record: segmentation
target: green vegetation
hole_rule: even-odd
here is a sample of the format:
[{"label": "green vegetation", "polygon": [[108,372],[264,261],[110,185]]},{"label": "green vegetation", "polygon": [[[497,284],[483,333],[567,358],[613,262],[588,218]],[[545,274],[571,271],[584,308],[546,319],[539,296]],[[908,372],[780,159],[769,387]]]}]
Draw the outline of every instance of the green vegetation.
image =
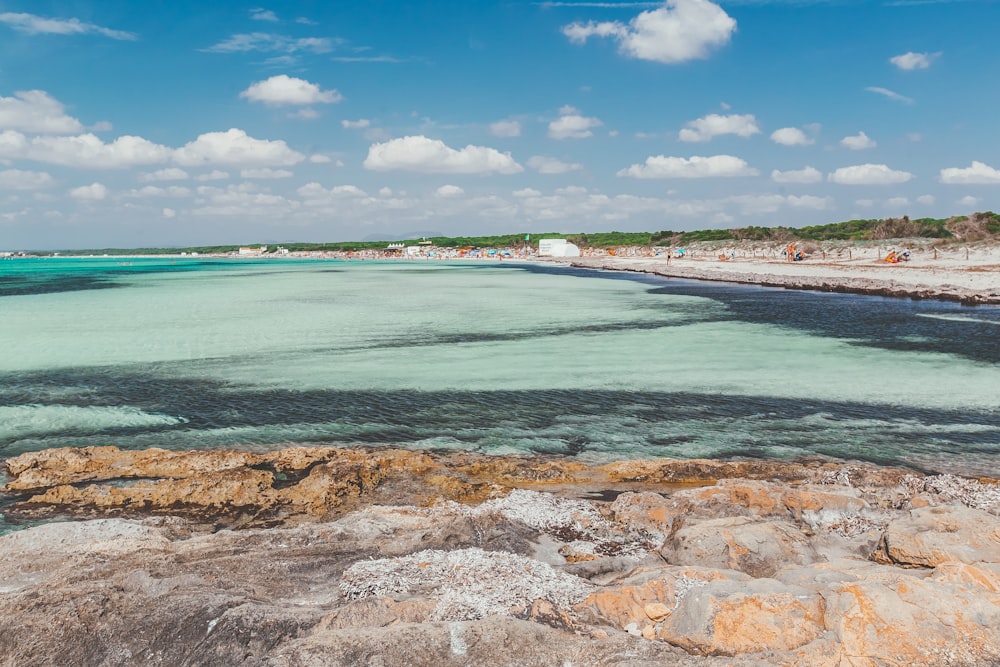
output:
[{"label": "green vegetation", "polygon": [[[1000,236],[1000,214],[988,211],[944,219],[922,218],[912,220],[908,217],[879,219],[865,219],[796,228],[781,226],[772,227],[754,226],[730,229],[711,229],[680,232],[666,230],[657,232],[593,232],[573,234],[547,233],[530,233],[530,242],[533,246],[543,238],[564,238],[581,247],[610,248],[625,246],[681,246],[700,241],[751,241],[784,243],[794,240],[829,241],[863,241],[907,238],[949,239],[968,242],[990,239]],[[427,240],[434,246],[450,248],[474,247],[480,248],[518,247],[526,244],[523,233],[474,237],[435,237],[398,241],[408,246]],[[74,254],[97,255],[153,255],[186,253],[213,254],[237,253],[239,245],[221,245],[177,248],[98,249],[66,251]],[[358,241],[329,243],[285,243],[279,244],[290,251],[305,252],[374,250],[384,249],[389,241]],[[267,253],[277,252],[277,245],[270,244]]]}]

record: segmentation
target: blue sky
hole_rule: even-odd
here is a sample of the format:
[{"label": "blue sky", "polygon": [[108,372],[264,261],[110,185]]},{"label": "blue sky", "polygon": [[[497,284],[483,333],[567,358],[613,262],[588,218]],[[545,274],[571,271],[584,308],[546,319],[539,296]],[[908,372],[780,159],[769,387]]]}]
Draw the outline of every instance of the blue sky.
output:
[{"label": "blue sky", "polygon": [[345,240],[427,233],[458,235],[552,231],[648,230],[806,224],[900,215],[940,217],[1000,207],[1000,138],[995,111],[1000,101],[1000,54],[993,47],[1000,11],[992,1],[899,0],[859,2],[673,0],[669,2],[314,2],[260,3],[96,0],[0,0],[0,250]]}]

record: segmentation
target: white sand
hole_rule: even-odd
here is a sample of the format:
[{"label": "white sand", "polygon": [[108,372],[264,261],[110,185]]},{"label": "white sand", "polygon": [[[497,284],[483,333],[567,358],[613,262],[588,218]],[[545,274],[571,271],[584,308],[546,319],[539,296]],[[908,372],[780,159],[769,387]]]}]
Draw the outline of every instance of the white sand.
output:
[{"label": "white sand", "polygon": [[[880,291],[901,296],[936,297],[982,303],[1000,303],[1000,246],[981,245],[966,247],[912,249],[910,261],[891,264],[883,260],[890,247],[840,247],[814,253],[805,261],[787,262],[774,248],[758,249],[718,245],[695,249],[686,257],[667,260],[665,256],[599,256],[557,260],[587,267],[647,272],[669,276],[809,288],[876,293]],[[721,260],[720,255],[729,256],[730,252],[735,253],[735,259]]]}]

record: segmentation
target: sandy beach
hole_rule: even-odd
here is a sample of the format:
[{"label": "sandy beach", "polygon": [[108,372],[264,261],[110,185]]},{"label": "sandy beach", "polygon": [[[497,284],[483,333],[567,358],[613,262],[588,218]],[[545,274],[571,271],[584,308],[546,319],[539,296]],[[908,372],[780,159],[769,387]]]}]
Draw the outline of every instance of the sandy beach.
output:
[{"label": "sandy beach", "polygon": [[[636,255],[607,255],[552,259],[578,267],[644,272],[671,277],[721,281],[800,289],[809,289],[900,297],[942,299],[971,304],[1000,304],[1000,247],[993,245],[918,247],[900,245],[866,246],[830,245],[818,248],[802,261],[788,262],[776,248],[726,246],[718,244],[688,247],[683,257]],[[895,264],[888,263],[883,259],[890,249],[904,247],[910,249],[910,260]]]}]

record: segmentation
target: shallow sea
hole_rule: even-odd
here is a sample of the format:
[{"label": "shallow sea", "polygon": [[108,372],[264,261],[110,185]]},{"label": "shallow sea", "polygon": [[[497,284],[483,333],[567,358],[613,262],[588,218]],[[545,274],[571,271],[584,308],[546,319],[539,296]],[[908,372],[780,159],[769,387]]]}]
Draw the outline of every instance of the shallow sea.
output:
[{"label": "shallow sea", "polygon": [[114,445],[126,448],[272,448],[286,443],[385,444],[415,448],[459,448],[494,454],[541,452],[576,456],[589,461],[644,457],[791,457],[819,454],[941,472],[1000,475],[1000,308],[751,287],[510,262],[360,261],[266,259],[0,259],[0,457],[57,446]]}]

